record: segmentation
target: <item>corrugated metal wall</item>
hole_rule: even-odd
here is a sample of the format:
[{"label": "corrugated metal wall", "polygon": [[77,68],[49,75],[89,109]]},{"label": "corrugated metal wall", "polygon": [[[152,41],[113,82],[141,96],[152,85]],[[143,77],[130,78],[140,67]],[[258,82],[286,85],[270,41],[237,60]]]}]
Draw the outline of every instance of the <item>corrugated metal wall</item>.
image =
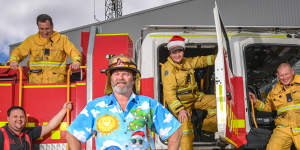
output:
[{"label": "corrugated metal wall", "polygon": [[[96,23],[64,31],[62,32],[68,35],[70,40],[80,49],[80,32],[85,31],[89,31],[89,27],[92,25],[101,25],[103,33],[129,33],[133,40],[136,41],[140,36],[140,31],[144,25],[214,25],[213,14],[214,0],[183,0],[177,2],[131,14],[113,20]],[[300,26],[300,9],[298,8],[300,5],[300,0],[217,0],[218,6],[225,25],[236,26]],[[9,48],[12,49],[19,44],[14,44]]]},{"label": "corrugated metal wall", "polygon": [[300,10],[299,8],[300,4],[300,0],[219,0],[218,2],[220,6],[220,10],[223,15],[225,25],[245,25],[256,26],[254,25],[261,26],[300,26]]}]

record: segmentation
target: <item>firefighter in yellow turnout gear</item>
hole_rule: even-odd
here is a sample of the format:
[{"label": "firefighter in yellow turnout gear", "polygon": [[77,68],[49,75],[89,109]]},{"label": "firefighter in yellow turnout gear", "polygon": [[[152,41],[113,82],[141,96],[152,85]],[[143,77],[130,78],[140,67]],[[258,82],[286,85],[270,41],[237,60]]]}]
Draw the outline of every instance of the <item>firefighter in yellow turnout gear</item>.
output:
[{"label": "firefighter in yellow turnout gear", "polygon": [[294,142],[296,148],[300,149],[300,75],[294,75],[294,69],[290,65],[286,63],[282,63],[277,70],[277,77],[279,81],[275,86],[269,93],[265,102],[265,103],[261,101],[256,99],[255,95],[249,91],[249,98],[254,102],[256,110],[269,112],[273,111],[277,111],[277,116],[275,122],[276,128],[275,128],[267,146],[267,150],[289,150]]},{"label": "firefighter in yellow turnout gear", "polygon": [[184,38],[177,36],[173,36],[169,42],[167,46],[170,53],[170,57],[168,57],[167,62],[163,64],[161,69],[162,77],[164,99],[167,103],[169,108],[182,124],[181,128],[183,132],[183,135],[181,141],[181,150],[189,150],[193,149],[193,144],[194,136],[193,125],[191,121],[192,109],[196,109],[207,110],[208,114],[203,123],[202,130],[213,132],[217,132],[216,105],[216,99],[215,95],[208,95],[203,93],[198,90],[197,83],[194,76],[194,68],[203,68],[214,64],[215,57],[214,55],[204,56],[189,58],[184,58],[184,51],[185,47]]},{"label": "firefighter in yellow turnout gear", "polygon": [[66,80],[66,68],[67,56],[70,56],[73,62],[70,67],[73,69],[79,69],[81,62],[81,54],[79,50],[68,40],[68,37],[57,32],[53,31],[53,27],[52,18],[46,14],[42,14],[37,17],[37,23],[39,30],[39,32],[35,34],[28,37],[22,44],[12,51],[10,58],[10,64],[12,69],[17,69],[18,63],[29,55],[31,56],[28,63],[30,70],[29,83],[38,83],[36,84],[45,83],[64,83]]}]

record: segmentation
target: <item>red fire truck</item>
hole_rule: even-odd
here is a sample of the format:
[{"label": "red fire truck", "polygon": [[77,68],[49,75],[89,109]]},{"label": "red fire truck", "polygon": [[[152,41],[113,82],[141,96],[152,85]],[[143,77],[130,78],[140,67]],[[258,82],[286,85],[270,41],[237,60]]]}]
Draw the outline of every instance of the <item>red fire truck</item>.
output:
[{"label": "red fire truck", "polygon": [[[69,123],[76,117],[88,102],[98,97],[104,96],[104,91],[106,76],[100,71],[107,68],[109,55],[123,54],[134,58],[141,73],[141,94],[156,99],[165,105],[163,98],[160,68],[160,64],[165,62],[169,54],[166,46],[169,39],[174,35],[180,35],[187,39],[185,56],[189,57],[215,54],[217,57],[214,66],[195,71],[199,90],[209,94],[216,94],[217,100],[218,132],[204,137],[205,132],[201,130],[201,121],[207,112],[199,110],[195,110],[192,117],[195,131],[194,147],[216,148],[223,141],[232,146],[246,148],[263,149],[267,144],[269,135],[274,127],[274,115],[270,113],[262,113],[253,109],[247,96],[249,91],[253,92],[263,101],[277,79],[274,75],[278,64],[283,61],[291,63],[299,75],[300,71],[300,27],[226,27],[227,32],[216,14],[216,27],[205,26],[146,26],[141,30],[142,42],[134,44],[128,34],[97,34],[96,27],[92,26],[89,32],[82,32],[81,37],[81,46],[83,50],[84,63],[79,72],[68,71],[68,82],[63,84],[29,84],[27,79],[28,67],[23,67],[16,71],[10,70],[8,66],[0,66],[0,126],[6,125],[6,110],[13,105],[21,105],[27,110],[28,121],[27,126],[31,127],[45,124],[61,107],[67,101],[71,101],[74,107],[59,127],[46,136],[37,141],[41,149],[66,149],[65,133]],[[156,135],[156,149],[166,149],[166,142],[161,140]],[[82,148],[89,150],[93,149],[94,141],[90,139]],[[137,45],[137,48],[133,49],[133,45]]]}]

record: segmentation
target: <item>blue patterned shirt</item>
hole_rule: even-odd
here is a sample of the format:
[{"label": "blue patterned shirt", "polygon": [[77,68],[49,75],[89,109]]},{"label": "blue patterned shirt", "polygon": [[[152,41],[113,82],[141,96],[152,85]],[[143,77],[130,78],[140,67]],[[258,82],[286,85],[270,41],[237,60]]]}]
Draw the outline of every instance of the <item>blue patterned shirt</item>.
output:
[{"label": "blue patterned shirt", "polygon": [[70,133],[82,142],[86,142],[96,131],[96,146],[97,150],[108,150],[112,149],[117,150],[123,150],[127,149],[129,150],[150,149],[148,148],[155,149],[152,134],[146,131],[152,131],[158,134],[162,140],[165,140],[171,136],[180,126],[180,124],[174,116],[157,101],[149,97],[132,94],[126,107],[125,111],[123,111],[113,94],[98,98],[88,103],[86,107],[81,112],[69,127],[68,132]]}]

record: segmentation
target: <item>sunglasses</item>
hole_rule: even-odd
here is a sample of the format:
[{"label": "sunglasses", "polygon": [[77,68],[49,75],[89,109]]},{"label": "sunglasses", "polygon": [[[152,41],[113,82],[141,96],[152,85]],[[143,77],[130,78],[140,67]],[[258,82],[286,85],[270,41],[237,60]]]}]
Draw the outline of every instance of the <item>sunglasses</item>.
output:
[{"label": "sunglasses", "polygon": [[138,144],[142,145],[144,142],[144,140],[142,139],[132,139],[130,140],[132,144],[140,143]]}]

